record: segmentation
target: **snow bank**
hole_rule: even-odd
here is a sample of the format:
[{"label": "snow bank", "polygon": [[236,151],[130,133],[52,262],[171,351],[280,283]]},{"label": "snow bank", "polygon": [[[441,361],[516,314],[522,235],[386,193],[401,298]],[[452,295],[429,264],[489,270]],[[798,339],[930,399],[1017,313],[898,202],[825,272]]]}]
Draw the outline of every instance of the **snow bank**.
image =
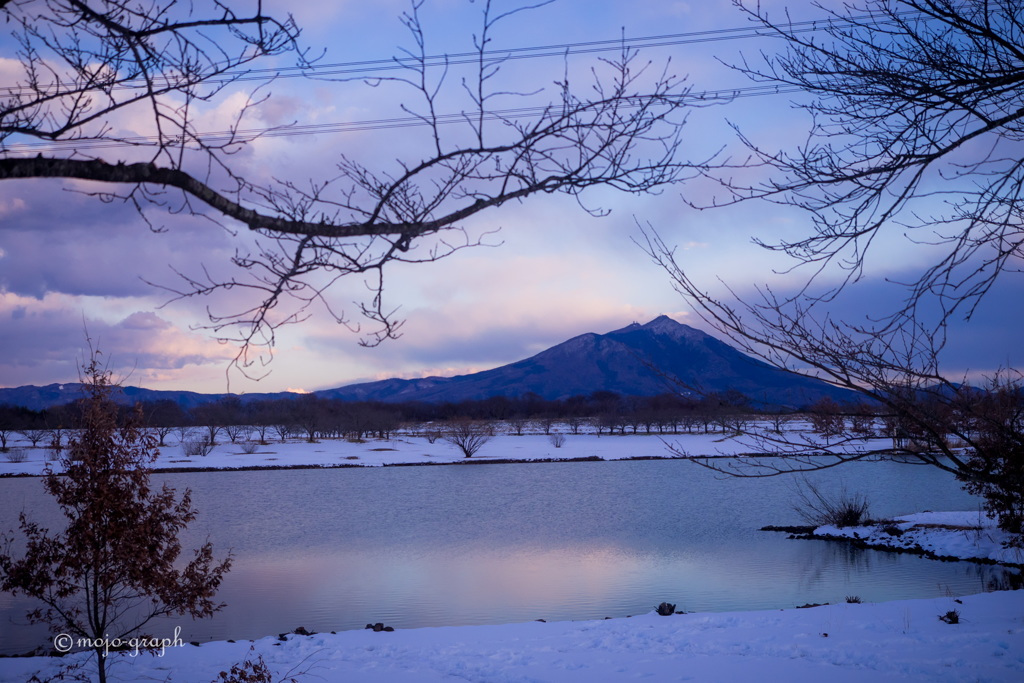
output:
[{"label": "snow bank", "polygon": [[[254,453],[244,454],[242,444],[229,444],[222,438],[207,456],[185,456],[175,441],[160,449],[160,454],[153,467],[158,470],[368,466],[448,464],[462,462],[547,461],[590,459],[612,460],[638,458],[671,458],[677,456],[667,448],[666,443],[692,456],[728,456],[750,452],[751,446],[748,440],[719,434],[685,434],[660,436],[656,434],[598,435],[593,433],[567,434],[564,445],[556,448],[545,434],[495,435],[472,459],[466,459],[456,447],[439,438],[432,442],[418,434],[401,434],[392,439],[355,442],[339,439],[326,439],[313,443],[292,439],[257,446]],[[11,462],[0,453],[0,475],[40,475],[51,456],[49,449],[28,447],[27,443],[11,443],[28,456],[24,462]],[[863,441],[860,446],[870,447],[878,445],[873,441]]]},{"label": "snow bank", "polygon": [[[298,680],[357,681],[364,683],[421,683],[463,681],[533,681],[538,682],[617,681],[651,677],[661,680],[733,681],[829,681],[835,683],[862,681],[1024,681],[1024,592],[1002,592],[963,597],[870,604],[844,604],[792,610],[659,616],[653,613],[615,620],[413,629],[390,632],[357,631],[228,643],[224,642],[170,648],[163,657],[112,655],[113,681],[155,680],[192,683],[213,680],[218,673],[247,658],[263,657],[278,679],[283,675],[305,673]],[[54,675],[65,660],[56,658],[0,659],[0,681],[26,681],[32,674]],[[960,617],[956,625],[938,618],[955,609]],[[84,657],[78,653],[63,659],[74,662]]]},{"label": "snow bank", "polygon": [[938,558],[954,558],[1024,565],[1024,549],[1004,547],[1009,535],[998,528],[996,521],[977,511],[969,512],[925,512],[897,517],[889,522],[862,526],[840,527],[828,525],[817,527],[810,536],[817,538],[852,539],[871,547],[916,552]]},{"label": "snow bank", "polygon": [[[393,439],[356,442],[339,439],[326,439],[313,443],[297,440],[258,446],[254,454],[243,453],[241,444],[220,443],[206,456],[185,456],[177,444],[163,447],[153,467],[157,470],[180,469],[227,469],[261,467],[325,467],[447,464],[468,461],[456,447],[440,439],[432,442],[421,436],[401,436]],[[594,434],[566,435],[565,445],[556,449],[545,434],[529,434],[524,436],[496,435],[472,458],[471,462],[532,461],[597,458],[608,460],[642,457],[672,457],[663,441],[655,435],[601,436]],[[0,457],[0,476],[12,474],[41,474],[46,464],[47,448],[28,449],[29,459],[21,463],[12,463]],[[729,446],[720,435],[694,435],[675,437],[697,452],[715,453],[718,447]]]}]

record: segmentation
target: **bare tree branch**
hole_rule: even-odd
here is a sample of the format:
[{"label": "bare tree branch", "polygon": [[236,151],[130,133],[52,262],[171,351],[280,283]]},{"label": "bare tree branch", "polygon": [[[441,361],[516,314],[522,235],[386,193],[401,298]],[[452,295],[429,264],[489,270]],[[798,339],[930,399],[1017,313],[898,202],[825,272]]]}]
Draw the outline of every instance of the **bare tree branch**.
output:
[{"label": "bare tree branch", "polygon": [[[807,210],[814,232],[795,241],[761,241],[763,247],[788,254],[819,272],[830,263],[848,271],[844,284],[861,277],[866,255],[879,234],[899,229],[918,242],[943,246],[942,256],[909,283],[906,301],[893,320],[912,318],[924,298],[942,304],[944,318],[959,312],[969,318],[1000,273],[1020,270],[1024,249],[1024,167],[1024,5],[1000,0],[865,0],[836,10],[820,5],[827,17],[822,23],[825,36],[793,29],[786,17],[771,17],[762,8],[736,5],[786,43],[784,54],[762,54],[761,65],[745,61],[735,67],[756,81],[798,88],[811,97],[799,106],[811,115],[812,127],[805,143],[792,150],[772,151],[739,133],[754,158],[710,173],[726,188],[724,202],[762,199]],[[761,184],[740,184],[731,179],[736,168],[758,165],[774,173]],[[837,292],[830,287],[823,299]]]},{"label": "bare tree branch", "polygon": [[970,491],[985,496],[987,509],[1024,545],[1024,393],[1019,374],[1009,370],[994,375],[985,388],[974,388],[966,382],[953,382],[943,375],[939,366],[940,336],[923,325],[906,322],[899,326],[867,327],[830,319],[820,311],[820,302],[776,298],[769,289],[761,289],[759,300],[723,302],[699,287],[676,262],[674,251],[655,233],[647,229],[643,246],[654,261],[668,273],[678,291],[688,300],[701,318],[725,335],[743,351],[782,369],[799,369],[860,395],[871,410],[871,421],[882,423],[874,437],[852,431],[853,421],[863,418],[864,406],[850,406],[835,413],[844,426],[838,431],[753,428],[744,434],[749,457],[723,459],[685,453],[679,446],[668,445],[673,454],[714,470],[736,476],[772,476],[827,469],[852,462],[885,457],[912,464],[927,465],[954,474]]},{"label": "bare tree branch", "polygon": [[[293,21],[255,14],[242,15],[220,1],[191,4],[152,0],[136,3],[123,0],[11,0],[0,5],[19,43],[22,74],[16,85],[0,86],[0,179],[57,178],[94,181],[102,188],[88,194],[134,206],[149,225],[146,209],[157,205],[174,213],[200,215],[231,231],[240,224],[258,239],[242,241],[232,262],[238,275],[224,277],[220,268],[203,266],[200,274],[181,273],[180,285],[169,287],[175,297],[210,296],[232,289],[253,294],[242,310],[210,308],[206,328],[219,338],[239,344],[238,367],[245,369],[273,346],[276,326],[305,319],[316,302],[339,322],[356,327],[327,292],[343,276],[367,274],[367,295],[355,308],[378,327],[363,340],[372,345],[394,335],[400,323],[383,300],[383,270],[389,263],[434,261],[482,240],[465,232],[463,222],[479,213],[538,195],[562,193],[578,198],[595,185],[632,193],[655,192],[703,166],[682,160],[681,127],[692,101],[685,84],[665,67],[643,62],[625,44],[618,58],[598,62],[582,87],[568,74],[523,93],[501,83],[503,61],[492,56],[492,38],[502,22],[547,3],[482,4],[475,72],[459,81],[428,55],[418,0],[402,18],[415,46],[395,59],[406,75],[378,81],[408,88],[414,98],[401,106],[419,125],[429,146],[425,156],[374,168],[342,154],[335,176],[324,179],[285,178],[256,183],[231,156],[261,135],[288,129],[253,131],[242,126],[246,115],[265,101],[255,92],[227,131],[198,130],[197,117],[231,87],[241,83],[254,59],[292,52],[302,65],[310,63]],[[113,117],[127,112],[147,115],[152,133],[128,137],[117,132]],[[526,97],[531,107],[498,109],[498,102]]]},{"label": "bare tree branch", "polygon": [[[793,150],[771,151],[738,132],[752,159],[720,166],[704,174],[722,183],[725,203],[762,199],[807,210],[814,229],[809,236],[760,244],[812,267],[811,278],[795,293],[780,295],[766,285],[744,300],[727,286],[725,298],[717,297],[690,278],[674,251],[654,230],[645,230],[642,246],[704,320],[746,352],[780,368],[800,370],[860,394],[872,408],[887,444],[854,433],[835,440],[830,432],[761,430],[749,435],[751,452],[776,456],[726,461],[695,458],[702,465],[741,476],[767,476],[827,468],[884,455],[953,472],[970,491],[985,496],[987,509],[1024,544],[1024,401],[1019,376],[1012,368],[996,374],[985,388],[974,388],[943,376],[939,361],[949,317],[962,312],[967,319],[1001,274],[1020,271],[1024,236],[1024,5],[1000,0],[865,0],[834,10],[823,7],[825,38],[738,2],[740,9],[785,42],[784,54],[763,55],[760,67],[745,61],[736,67],[754,80],[802,90],[811,98],[800,106],[811,115],[812,125],[807,141]],[[882,232],[903,229],[911,240],[941,247],[939,259],[908,283],[904,303],[894,314],[861,325],[831,318],[826,304],[862,276],[868,253]],[[818,292],[810,288],[818,275],[835,266],[847,272],[840,284]],[[742,184],[731,179],[736,169],[764,168],[772,174],[762,183]],[[844,427],[865,419],[852,410],[842,417]],[[937,302],[939,318],[929,319],[924,312]]]}]

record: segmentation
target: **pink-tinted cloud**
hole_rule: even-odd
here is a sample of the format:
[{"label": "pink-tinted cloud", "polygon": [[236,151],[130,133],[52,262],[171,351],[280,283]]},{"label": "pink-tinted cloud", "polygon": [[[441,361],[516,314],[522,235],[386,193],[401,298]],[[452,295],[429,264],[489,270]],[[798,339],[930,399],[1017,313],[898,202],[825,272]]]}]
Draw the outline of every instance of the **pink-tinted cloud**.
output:
[{"label": "pink-tinted cloud", "polygon": [[6,351],[0,361],[0,385],[9,386],[69,381],[79,376],[77,371],[91,346],[101,352],[115,373],[131,373],[136,384],[192,367],[221,368],[231,357],[228,349],[198,334],[179,328],[171,322],[150,311],[137,311],[114,321],[85,312],[99,304],[95,300],[51,294],[39,300],[6,293],[0,295],[0,344]]}]

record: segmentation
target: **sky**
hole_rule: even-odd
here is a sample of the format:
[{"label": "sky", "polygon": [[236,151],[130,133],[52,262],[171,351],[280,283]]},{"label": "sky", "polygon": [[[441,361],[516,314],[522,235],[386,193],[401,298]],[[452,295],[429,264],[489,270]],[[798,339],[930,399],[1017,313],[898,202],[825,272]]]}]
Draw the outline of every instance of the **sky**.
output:
[{"label": "sky", "polygon": [[[465,222],[465,229],[485,243],[429,264],[394,264],[386,270],[385,305],[404,321],[400,337],[366,349],[355,301],[365,298],[366,284],[359,276],[345,278],[330,290],[331,310],[352,322],[341,326],[327,309],[313,305],[305,321],[278,329],[272,360],[264,356],[243,375],[230,365],[238,350],[201,327],[214,315],[252,305],[243,290],[173,302],[166,288],[180,285],[177,274],[225,273],[235,249],[249,244],[237,225],[145,208],[152,230],[133,207],[87,196],[98,188],[83,181],[16,180],[0,186],[0,387],[75,381],[90,340],[120,379],[145,388],[222,392],[310,391],[381,378],[461,374],[514,362],[579,334],[612,330],[663,315],[708,330],[637,243],[644,225],[678,248],[677,257],[690,275],[714,293],[748,294],[762,284],[783,292],[800,286],[807,272],[780,274],[790,263],[752,244],[752,238],[775,239],[807,234],[810,217],[791,208],[756,201],[707,211],[689,205],[708,203],[719,190],[706,181],[695,181],[639,197],[596,187],[580,198],[548,194],[488,210]],[[616,40],[669,43],[640,49],[640,58],[686,79],[695,91],[749,87],[746,77],[722,65],[780,48],[770,39],[636,41],[642,38],[746,27],[749,21],[727,0],[694,1],[561,0],[508,18],[492,35],[496,49]],[[287,178],[301,185],[334,175],[341,154],[377,170],[394,172],[397,159],[415,163],[430,149],[422,128],[404,127],[260,139],[230,158],[235,171],[254,179]],[[259,87],[256,96],[269,98],[247,114],[252,127],[338,123],[404,117],[421,106],[414,92],[395,83],[285,77]],[[305,44],[323,65],[389,58],[412,43],[399,18],[410,4],[396,0],[263,4],[273,12],[293,11]],[[765,146],[795,145],[807,134],[808,117],[793,107],[794,94],[738,98],[720,106],[693,109],[682,131],[684,154],[693,159],[744,154],[729,123]],[[1024,281],[1010,274],[989,294],[970,323],[951,322],[944,362],[949,374],[978,374],[1021,365],[1022,320],[1017,311]],[[850,289],[838,310],[856,320],[891,309],[901,292],[886,280],[904,280],[928,263],[929,251],[894,229],[874,245],[863,281]],[[501,88],[531,103],[558,93],[553,82],[568,71],[583,92],[588,70],[612,52],[521,60],[503,67]],[[429,54],[469,52],[480,25],[481,1],[426,0],[421,10]],[[200,107],[199,124],[219,131],[242,109],[255,84],[234,84]],[[452,68],[438,101],[451,112],[465,106],[459,68]],[[803,0],[768,0],[760,6],[777,17],[787,6],[795,20],[821,15]],[[0,32],[0,82],[19,79],[12,37]],[[128,111],[112,121],[116,130],[146,131],[146,111]],[[269,60],[266,67],[285,68],[295,63],[283,57]],[[516,106],[512,95],[500,99],[501,106]],[[840,275],[826,272],[825,284]],[[104,152],[112,162],[118,150]]]}]

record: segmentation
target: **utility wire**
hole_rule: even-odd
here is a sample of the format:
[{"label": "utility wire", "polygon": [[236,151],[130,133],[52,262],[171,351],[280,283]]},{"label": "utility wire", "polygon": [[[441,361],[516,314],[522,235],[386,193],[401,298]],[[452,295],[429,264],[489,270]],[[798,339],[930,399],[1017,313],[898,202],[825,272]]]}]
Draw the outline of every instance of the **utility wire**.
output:
[{"label": "utility wire", "polygon": [[[432,125],[447,125],[466,122],[469,118],[480,120],[479,112],[462,112],[455,114],[441,114],[430,120],[415,116],[360,121],[282,126],[273,128],[259,128],[204,132],[191,137],[208,146],[236,143],[240,144],[260,138],[276,138],[408,128]],[[123,147],[125,145],[151,146],[161,141],[160,135],[120,137],[116,139],[71,139],[0,145],[0,150],[15,154],[53,152],[73,148],[77,151]],[[740,98],[783,94],[802,91],[796,86],[760,85],[741,88],[687,93],[670,99],[698,104],[729,101]],[[484,113],[483,120],[506,120],[513,118],[539,117],[553,110],[548,105],[489,111]],[[164,136],[163,145],[174,147],[182,143],[181,136]],[[621,108],[626,109],[640,106],[626,103]]]},{"label": "utility wire", "polygon": [[[482,57],[486,66],[512,60],[558,57],[635,49],[676,46],[762,37],[772,37],[776,35],[772,30],[761,27],[738,27],[703,31],[628,38],[621,38],[539,46],[517,47],[484,51]],[[430,68],[479,63],[482,55],[478,52],[462,52],[415,57],[411,56],[276,68],[246,69],[233,74],[229,71],[220,77],[208,79],[202,82],[212,85],[297,78],[325,78],[335,76],[372,79],[374,74],[412,68]],[[794,33],[814,32],[829,26],[852,24],[873,18],[866,15],[839,20],[823,19],[789,23],[784,26]],[[110,90],[136,89],[146,86],[142,79],[115,84]],[[32,89],[29,85],[0,86],[0,91],[14,95]],[[894,23],[890,21],[876,24],[880,27]],[[913,13],[907,12],[899,17]]]},{"label": "utility wire", "polygon": [[[774,36],[773,32],[762,27],[742,27],[631,38],[612,39],[487,51],[482,54],[486,64],[514,60],[596,53],[626,49],[638,49]],[[368,60],[276,69],[256,69],[205,81],[212,85],[249,81],[267,82],[282,78],[322,78],[335,76],[371,78],[372,74],[401,69],[448,66],[480,62],[481,54],[475,51],[414,58],[410,57]],[[192,136],[207,145],[252,141],[257,138],[286,137],[405,128],[430,125],[431,121],[415,116],[397,118],[205,132]],[[125,145],[152,145],[160,142],[160,136],[129,136],[116,139],[86,139],[50,140],[26,143],[0,144],[0,150],[9,153],[43,153],[73,147],[80,150],[119,147]],[[758,85],[731,89],[689,93],[679,96],[681,100],[697,102],[727,101],[740,98],[781,94],[799,91],[795,86]],[[484,114],[484,120],[502,120],[511,117],[539,116],[550,110],[547,106],[492,111]],[[795,33],[812,32],[838,24],[834,18],[789,23],[785,27]],[[434,122],[443,125],[465,122],[469,116],[480,118],[478,113],[461,112],[436,116]],[[842,20],[841,24],[850,24],[873,18],[867,15]],[[23,86],[0,88],[12,95],[29,88]],[[127,82],[112,89],[130,89],[132,82]],[[165,144],[173,146],[182,142],[172,137]]]}]

